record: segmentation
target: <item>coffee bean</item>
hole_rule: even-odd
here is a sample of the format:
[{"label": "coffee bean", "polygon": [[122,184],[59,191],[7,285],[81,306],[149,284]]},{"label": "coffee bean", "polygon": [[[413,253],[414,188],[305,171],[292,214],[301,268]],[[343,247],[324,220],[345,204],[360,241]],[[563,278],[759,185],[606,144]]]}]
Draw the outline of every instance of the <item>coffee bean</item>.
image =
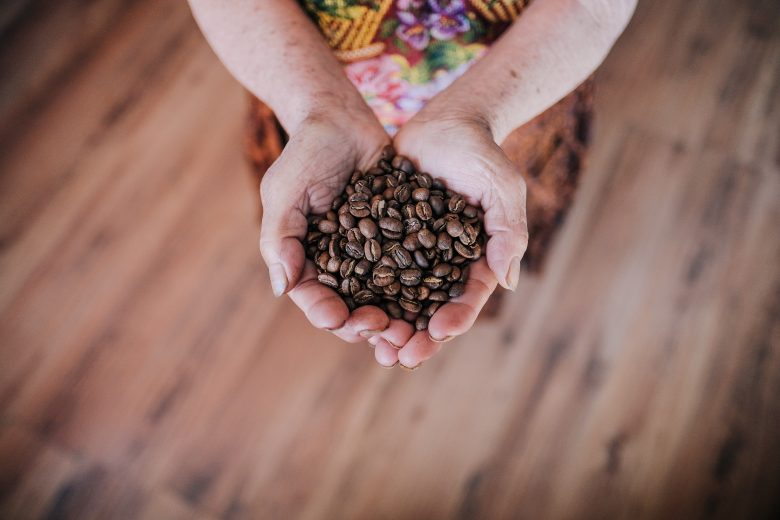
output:
[{"label": "coffee bean", "polygon": [[411,196],[411,184],[405,183],[396,187],[394,191],[394,197],[398,202],[403,203],[407,202]]},{"label": "coffee bean", "polygon": [[372,239],[376,237],[378,233],[378,227],[375,221],[368,218],[362,218],[358,223],[358,227],[362,235],[367,238]]},{"label": "coffee bean", "polygon": [[409,251],[415,251],[420,247],[420,243],[416,233],[412,233],[407,235],[402,242],[402,246]]},{"label": "coffee bean", "polygon": [[462,196],[455,194],[448,200],[448,208],[450,212],[455,213],[459,213],[464,210],[466,205],[465,201]]},{"label": "coffee bean", "polygon": [[318,275],[318,281],[323,284],[336,290],[339,286],[339,283],[336,277],[329,273],[322,273]]},{"label": "coffee bean", "polygon": [[415,301],[405,298],[400,298],[398,302],[402,309],[409,312],[416,313],[420,312],[422,306],[419,302]]},{"label": "coffee bean", "polygon": [[427,299],[432,291],[427,287],[423,286],[418,286],[416,287],[417,291],[417,298],[419,301],[423,301]]},{"label": "coffee bean", "polygon": [[395,151],[392,145],[387,145],[383,147],[380,153],[380,161],[391,161],[395,155]]},{"label": "coffee bean", "polygon": [[402,207],[401,212],[402,216],[404,220],[410,219],[416,217],[416,213],[414,205],[410,204],[406,204]]},{"label": "coffee bean", "polygon": [[437,239],[434,233],[427,229],[421,229],[417,234],[418,240],[423,247],[429,249],[435,246]]},{"label": "coffee bean", "polygon": [[438,277],[428,275],[430,276],[425,276],[422,280],[423,285],[431,289],[437,289],[441,287],[444,282],[444,280]]},{"label": "coffee bean", "polygon": [[478,212],[477,208],[473,206],[468,205],[464,208],[463,213],[464,217],[469,218],[476,218],[478,214]]},{"label": "coffee bean", "polygon": [[371,267],[371,263],[367,260],[363,259],[358,261],[354,269],[354,273],[359,277],[364,277],[369,274]]},{"label": "coffee bean", "polygon": [[404,232],[407,234],[416,233],[422,229],[422,224],[420,220],[415,217],[406,219],[403,223],[404,227]]},{"label": "coffee bean", "polygon": [[328,260],[326,266],[326,270],[330,273],[335,273],[339,272],[341,264],[341,259],[337,257],[333,257]]},{"label": "coffee bean", "polygon": [[391,204],[396,201],[389,201],[392,203],[388,205],[386,213],[387,213],[387,217],[401,221],[404,219],[404,218],[400,211],[396,207]]},{"label": "coffee bean", "polygon": [[390,268],[386,266],[378,266],[373,271],[373,281],[376,285],[381,287],[385,287],[391,284],[395,281],[395,272]]},{"label": "coffee bean", "polygon": [[356,259],[360,259],[364,257],[364,252],[363,247],[361,243],[357,241],[349,241],[346,245],[345,250],[346,254]]},{"label": "coffee bean", "polygon": [[355,192],[348,197],[348,202],[352,205],[358,202],[365,202],[369,201],[370,197],[368,193],[359,192]]},{"label": "coffee bean", "polygon": [[430,190],[424,187],[420,187],[412,191],[412,199],[418,202],[423,201],[427,201],[430,196]]},{"label": "coffee bean", "polygon": [[370,208],[370,215],[374,220],[378,220],[386,215],[386,207],[387,203],[385,199],[381,199],[372,202]]},{"label": "coffee bean", "polygon": [[350,204],[349,209],[349,213],[355,217],[360,218],[366,217],[370,214],[370,210],[367,202],[363,201],[357,201]]},{"label": "coffee bean", "polygon": [[408,286],[403,286],[402,284],[400,292],[402,297],[411,300],[417,300],[417,293],[414,287]]},{"label": "coffee bean", "polygon": [[330,234],[336,233],[338,230],[338,225],[335,221],[327,220],[321,220],[318,225],[319,231],[323,233]]},{"label": "coffee bean", "polygon": [[401,290],[401,286],[400,281],[396,280],[390,284],[384,287],[384,293],[389,296],[393,296],[398,294]]},{"label": "coffee bean", "polygon": [[445,211],[445,206],[443,198],[439,196],[431,196],[428,201],[431,206],[432,210],[433,210],[434,216],[438,216],[442,215]]},{"label": "coffee bean", "polygon": [[412,262],[412,258],[410,253],[405,249],[401,247],[396,247],[390,254],[400,268],[406,268],[410,266]]},{"label": "coffee bean", "polygon": [[437,238],[437,248],[444,251],[451,249],[452,245],[452,239],[450,235],[445,232],[440,232]]},{"label": "coffee bean", "polygon": [[422,201],[417,203],[415,207],[416,213],[420,220],[425,221],[430,220],[433,216],[433,211],[430,204],[426,201]]},{"label": "coffee bean", "polygon": [[439,302],[445,302],[449,300],[449,296],[445,291],[441,290],[437,290],[431,292],[428,298],[430,301]]},{"label": "coffee bean", "polygon": [[424,315],[431,318],[436,311],[442,304],[442,302],[432,302],[425,306],[425,307],[422,312],[423,314]]},{"label": "coffee bean", "polygon": [[339,214],[339,221],[340,225],[346,229],[350,229],[355,227],[356,220],[354,216],[347,212]]},{"label": "coffee bean", "polygon": [[430,264],[429,260],[426,257],[423,250],[417,249],[413,255],[414,259],[414,263],[419,267],[423,269],[429,268]]},{"label": "coffee bean", "polygon": [[465,291],[465,285],[459,282],[457,283],[453,283],[448,292],[450,298],[455,298],[461,296]]},{"label": "coffee bean", "polygon": [[458,267],[457,266],[453,266],[451,273],[447,276],[447,280],[452,282],[461,279],[462,274],[462,270]]},{"label": "coffee bean", "polygon": [[394,169],[399,170],[407,174],[414,173],[414,167],[411,161],[407,158],[398,154],[394,158],[391,163]]},{"label": "coffee bean", "polygon": [[371,262],[376,262],[381,256],[381,246],[378,241],[372,238],[367,240],[364,246],[364,255],[366,259]]},{"label": "coffee bean", "polygon": [[427,316],[420,315],[422,316],[418,316],[415,322],[415,329],[418,331],[422,331],[428,329],[429,319]]},{"label": "coffee bean", "polygon": [[372,279],[368,279],[366,282],[366,286],[370,291],[376,295],[384,295],[384,289],[378,285],[374,283]]},{"label": "coffee bean", "polygon": [[464,227],[462,223],[458,220],[449,220],[446,225],[446,230],[449,235],[454,238],[461,236],[464,232]]},{"label": "coffee bean", "polygon": [[394,218],[386,217],[379,220],[379,227],[383,230],[390,231],[395,233],[399,233],[403,231],[403,226],[402,221]]},{"label": "coffee bean", "polygon": [[396,319],[401,319],[403,315],[403,309],[396,301],[391,301],[386,304],[385,308],[391,318]]},{"label": "coffee bean", "polygon": [[367,289],[360,291],[352,296],[356,303],[362,305],[373,301],[375,296],[373,292]]},{"label": "coffee bean", "polygon": [[385,265],[393,269],[393,270],[397,270],[398,269],[398,265],[396,261],[388,255],[385,255],[380,258],[380,263],[381,265]]},{"label": "coffee bean", "polygon": [[348,258],[343,260],[340,266],[339,273],[342,278],[349,277],[353,272],[356,264],[356,260],[352,258]]},{"label": "coffee bean", "polygon": [[400,272],[400,280],[403,285],[410,286],[414,286],[420,284],[422,274],[420,270],[415,268],[411,268],[409,269],[405,269]]}]

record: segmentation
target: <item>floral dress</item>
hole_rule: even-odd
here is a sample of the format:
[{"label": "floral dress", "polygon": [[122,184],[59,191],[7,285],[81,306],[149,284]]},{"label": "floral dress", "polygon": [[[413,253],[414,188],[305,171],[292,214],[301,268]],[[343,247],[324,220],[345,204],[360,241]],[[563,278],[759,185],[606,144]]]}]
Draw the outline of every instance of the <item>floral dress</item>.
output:
[{"label": "floral dress", "polygon": [[430,99],[449,85],[485,53],[488,47],[528,4],[531,0],[300,0],[301,5],[318,26],[339,59],[343,62],[347,76],[361,93],[391,136]]}]

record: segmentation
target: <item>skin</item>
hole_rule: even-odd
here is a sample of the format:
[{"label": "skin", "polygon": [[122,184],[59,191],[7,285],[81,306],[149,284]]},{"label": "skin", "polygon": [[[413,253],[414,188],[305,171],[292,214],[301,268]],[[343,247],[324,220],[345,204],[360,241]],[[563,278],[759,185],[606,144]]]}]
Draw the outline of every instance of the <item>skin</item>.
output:
[{"label": "skin", "polygon": [[354,169],[365,169],[375,164],[382,147],[391,141],[348,79],[319,32],[293,0],[264,1],[260,0],[189,0],[194,14],[208,41],[233,75],[248,89],[272,108],[291,138],[281,155],[265,174],[260,188],[264,211],[259,248],[269,268],[272,288],[277,296],[287,293],[315,327],[329,330],[347,342],[370,341],[379,365],[415,368],[439,351],[443,343],[468,331],[497,284],[514,291],[519,280],[519,265],[528,241],[525,206],[525,184],[516,166],[508,159],[499,146],[512,130],[529,121],[575,88],[598,67],[630,19],[637,0],[536,0],[475,65],[434,99],[399,131],[392,143],[398,152],[411,158],[423,171],[445,179],[450,187],[485,210],[485,229],[489,236],[485,257],[473,264],[464,294],[441,307],[430,321],[428,331],[417,332],[406,322],[391,319],[377,307],[362,307],[351,313],[335,291],[317,283],[315,266],[305,259],[300,239],[306,235],[306,214],[326,212],[332,199],[340,193]]}]

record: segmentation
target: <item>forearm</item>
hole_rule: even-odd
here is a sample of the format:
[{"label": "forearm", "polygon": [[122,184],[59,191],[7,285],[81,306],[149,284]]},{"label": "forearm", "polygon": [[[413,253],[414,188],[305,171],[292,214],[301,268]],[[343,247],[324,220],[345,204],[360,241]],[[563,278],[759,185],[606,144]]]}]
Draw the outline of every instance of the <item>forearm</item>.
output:
[{"label": "forearm", "polygon": [[318,111],[321,106],[339,107],[348,110],[362,110],[366,108],[359,94],[346,77],[339,63],[316,28],[293,0],[189,0],[194,15],[207,40],[230,72],[250,91],[270,106],[288,132],[294,131],[302,121]]},{"label": "forearm", "polygon": [[512,131],[545,110],[572,90],[589,76],[603,60],[631,17],[636,0],[539,0],[534,2],[491,48],[486,56],[477,63],[449,88],[431,101],[432,110],[440,112],[450,110],[462,111],[484,119],[484,123],[490,126],[496,142],[500,143]]}]

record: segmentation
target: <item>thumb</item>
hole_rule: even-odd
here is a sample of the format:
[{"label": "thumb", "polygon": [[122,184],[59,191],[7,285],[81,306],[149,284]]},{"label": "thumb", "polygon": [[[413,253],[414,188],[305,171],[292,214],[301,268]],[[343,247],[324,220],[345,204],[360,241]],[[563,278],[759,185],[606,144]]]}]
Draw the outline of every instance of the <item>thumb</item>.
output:
[{"label": "thumb", "polygon": [[304,250],[300,240],[305,235],[307,228],[306,219],[300,211],[286,207],[282,204],[271,202],[263,196],[263,213],[260,237],[260,251],[268,267],[273,292],[275,296],[281,296],[296,286],[302,276],[305,260]]},{"label": "thumb", "polygon": [[528,229],[526,215],[526,193],[524,180],[518,175],[511,171],[512,175],[505,176],[506,182],[497,181],[495,188],[496,200],[486,209],[485,218],[485,229],[490,238],[487,243],[486,254],[488,265],[501,286],[510,290],[515,290],[519,281],[520,263],[528,244]]}]

